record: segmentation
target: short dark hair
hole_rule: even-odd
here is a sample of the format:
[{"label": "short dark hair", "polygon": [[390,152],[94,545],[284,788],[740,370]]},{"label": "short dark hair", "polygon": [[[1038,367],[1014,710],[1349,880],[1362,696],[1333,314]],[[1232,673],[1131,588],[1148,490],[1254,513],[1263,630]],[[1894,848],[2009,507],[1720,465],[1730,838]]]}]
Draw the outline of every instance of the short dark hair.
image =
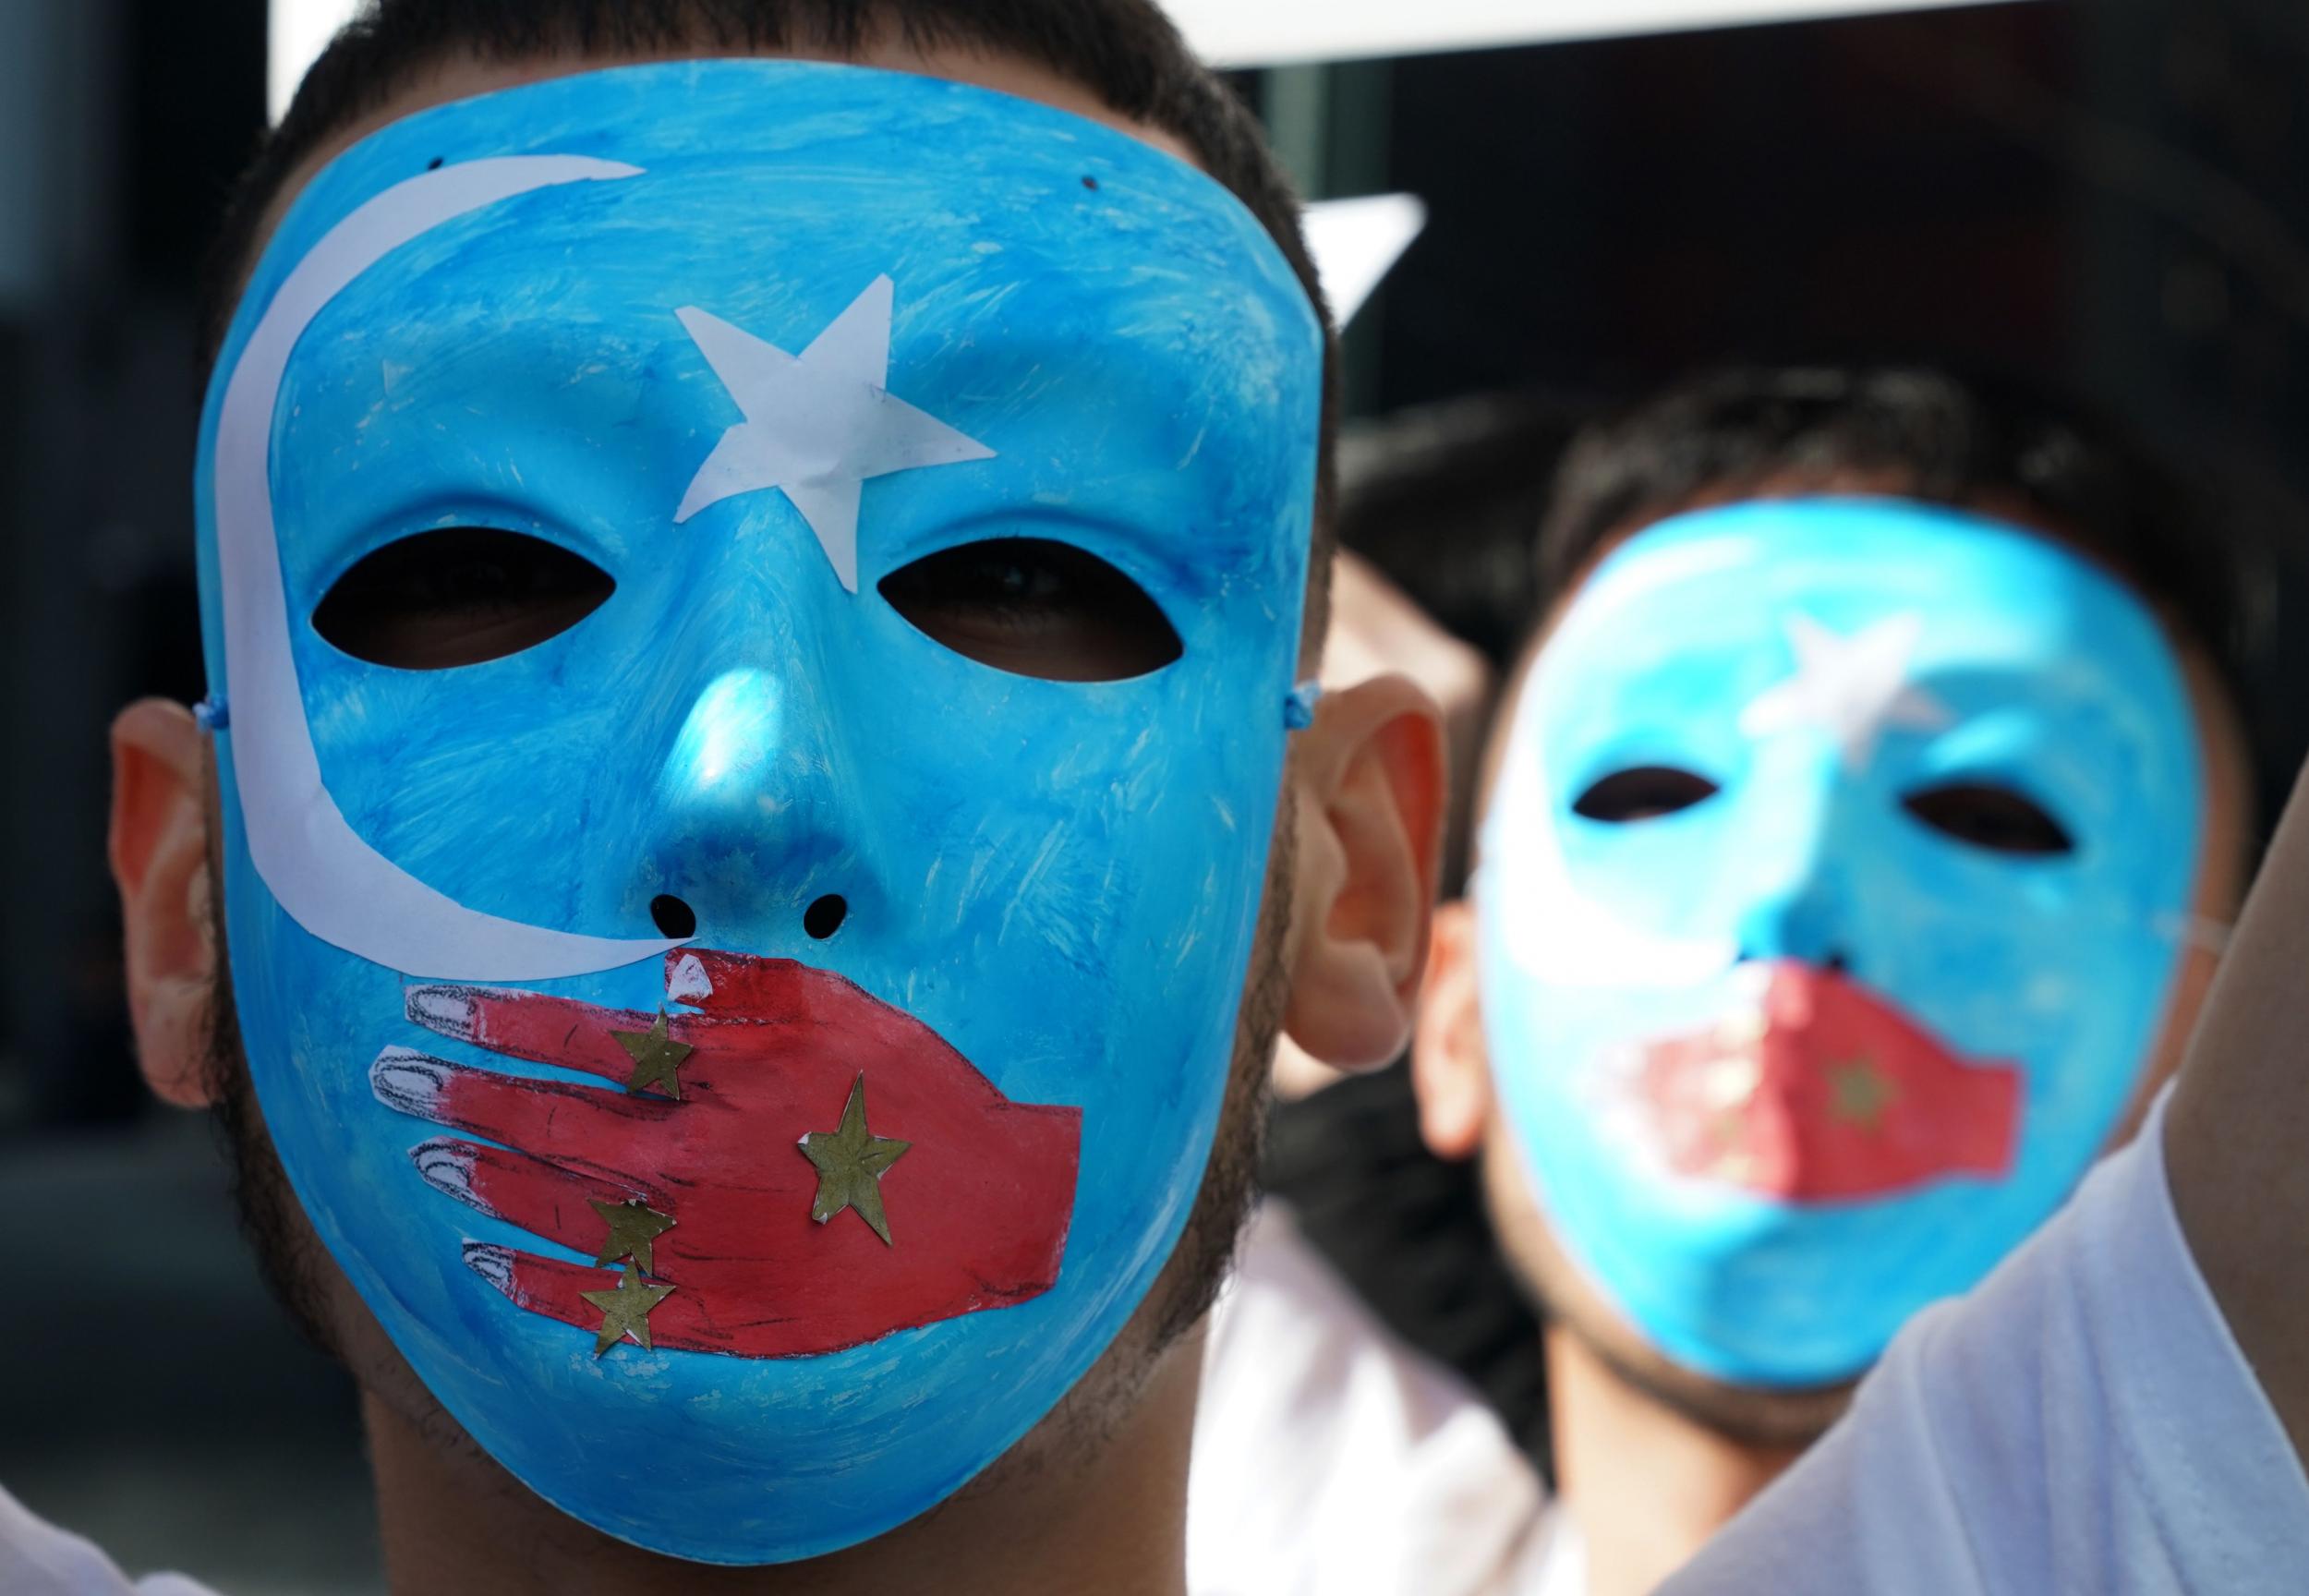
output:
[{"label": "short dark hair", "polygon": [[1702,501],[1765,485],[1886,470],[1901,473],[1907,497],[1958,506],[1991,498],[2016,502],[2138,589],[2175,631],[2207,653],[2245,726],[2263,815],[2274,815],[2301,757],[2297,733],[2274,702],[2278,557],[2247,526],[2240,505],[2164,464],[2122,427],[2077,405],[2006,380],[1968,378],[1920,367],[1730,369],[1708,372],[1582,432],[1566,454],[1539,535],[1541,593],[1560,596],[1615,537]]},{"label": "short dark hair", "polygon": [[1502,671],[1528,637],[1537,599],[1533,534],[1546,509],[1553,472],[1588,408],[1554,393],[1529,389],[1464,394],[1347,425],[1339,447],[1341,544],[1374,564],[1445,630],[1480,650]]},{"label": "short dark hair", "polygon": [[1337,365],[1325,299],[1301,229],[1300,200],[1251,111],[1190,49],[1154,0],[369,0],[308,71],[289,109],[236,187],[205,272],[199,306],[203,374],[223,345],[265,213],[294,170],[337,132],[380,108],[424,70],[463,55],[494,62],[551,56],[643,56],[696,52],[761,53],[804,45],[849,56],[890,35],[917,49],[956,47],[997,52],[1034,62],[1091,91],[1116,113],[1172,133],[1252,212],[1281,249],[1325,324],[1326,352],[1307,624],[1312,634],[1324,623],[1335,526]]}]

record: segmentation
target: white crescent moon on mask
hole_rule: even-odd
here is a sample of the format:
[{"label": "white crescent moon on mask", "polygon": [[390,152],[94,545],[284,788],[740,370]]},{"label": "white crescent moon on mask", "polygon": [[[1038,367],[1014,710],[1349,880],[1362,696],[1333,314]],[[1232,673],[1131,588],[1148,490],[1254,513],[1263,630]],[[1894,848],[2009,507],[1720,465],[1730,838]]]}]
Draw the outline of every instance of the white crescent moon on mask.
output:
[{"label": "white crescent moon on mask", "polygon": [[337,294],[392,252],[437,226],[515,196],[557,185],[636,176],[640,168],[573,155],[487,158],[429,171],[381,191],[337,223],[288,275],[243,348],[222,403],[215,445],[214,499],[230,720],[226,730],[247,843],[256,871],[287,915],[318,939],[412,977],[496,982],[541,980],[601,972],[659,956],[679,942],[601,938],[529,925],[471,910],[411,876],[357,835],[323,782],[296,669],[271,493],[271,443],[279,393],[291,354],[306,330]]}]

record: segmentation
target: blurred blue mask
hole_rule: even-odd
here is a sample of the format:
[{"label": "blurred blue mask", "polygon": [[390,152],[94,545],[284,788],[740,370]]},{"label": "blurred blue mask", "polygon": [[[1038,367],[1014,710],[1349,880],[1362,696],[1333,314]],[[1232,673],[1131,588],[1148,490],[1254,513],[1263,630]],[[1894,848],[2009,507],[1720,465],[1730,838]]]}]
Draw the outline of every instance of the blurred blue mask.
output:
[{"label": "blurred blue mask", "polygon": [[1799,1388],[1856,1376],[1920,1306],[1969,1288],[2062,1202],[2110,1135],[2146,1064],[2175,982],[2205,829],[2197,732],[2178,659],[2145,604],[2089,561],[2022,529],[1896,500],[1755,502],[1679,517],[1638,534],[1597,568],[1546,643],[1519,703],[1485,830],[1478,896],[1485,1033],[1506,1113],[1555,1231],[1602,1297],[1677,1364],[1733,1384]]}]

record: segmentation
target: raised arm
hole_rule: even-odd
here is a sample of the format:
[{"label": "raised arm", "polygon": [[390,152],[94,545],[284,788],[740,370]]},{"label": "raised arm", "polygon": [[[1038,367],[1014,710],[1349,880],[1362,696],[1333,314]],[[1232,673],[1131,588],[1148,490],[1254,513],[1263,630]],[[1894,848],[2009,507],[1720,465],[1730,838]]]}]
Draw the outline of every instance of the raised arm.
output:
[{"label": "raised arm", "polygon": [[2194,1256],[2300,1456],[2309,1459],[2309,771],[2297,787],[2218,975],[2167,1117],[2166,1154],[2174,1203]]}]

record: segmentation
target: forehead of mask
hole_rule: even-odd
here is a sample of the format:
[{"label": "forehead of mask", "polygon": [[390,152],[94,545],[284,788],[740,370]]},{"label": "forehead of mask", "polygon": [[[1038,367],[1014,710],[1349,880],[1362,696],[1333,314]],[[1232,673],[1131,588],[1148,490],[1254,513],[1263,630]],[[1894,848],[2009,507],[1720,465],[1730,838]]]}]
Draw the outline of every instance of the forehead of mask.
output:
[{"label": "forehead of mask", "polygon": [[[1645,531],[1600,566],[1542,651],[1516,714],[1485,832],[1481,898],[1486,1028],[1510,1117],[1568,1247],[1642,1332],[1688,1368],[1757,1384],[1819,1384],[1862,1368],[1916,1305],[1965,1286],[2056,1205],[2109,1133],[2147,1054],[2177,962],[2173,931],[2188,908],[2202,829],[2198,746],[2179,665],[2152,615],[2121,583],[2045,538],[1952,512],[1889,500],[1751,503],[1696,514]],[[1644,1044],[1707,1029],[1751,1005],[1762,967],[1776,961],[1839,971],[1964,1059],[2017,1067],[2023,1076],[2017,1155],[2002,1179],[1941,1178],[1885,1200],[1796,1207],[1666,1172],[1650,1146],[1627,1071]],[[2072,847],[2042,855],[1997,852],[1935,828],[1910,804],[1917,795],[1971,784],[2015,793],[2055,821]],[[1600,781],[1645,768],[1685,773],[1673,812],[1615,822],[1579,812]]]},{"label": "forehead of mask", "polygon": [[[933,1505],[1022,1434],[1087,1368],[1143,1296],[1179,1234],[1213,1138],[1276,799],[1312,514],[1322,341],[1316,320],[1271,239],[1215,182],[1122,134],[1006,95],[861,68],[753,61],[628,67],[546,82],[415,115],[361,142],[312,180],[259,263],[212,394],[200,486],[206,641],[233,722],[219,744],[227,820],[226,905],[237,1000],[269,1130],[319,1230],[421,1377],[493,1455],[565,1510],[640,1544],[718,1562],[779,1562],[863,1540]],[[1080,1169],[1058,1284],[1040,1296],[813,1358],[753,1360],[618,1347],[514,1308],[459,1262],[467,1239],[537,1251],[538,1239],[448,1200],[416,1178],[410,1148],[438,1129],[381,1102],[369,1066],[391,1046],[557,1079],[417,1031],[404,1015],[405,977],[488,976],[424,949],[568,934],[611,951],[524,984],[647,1014],[669,1000],[647,905],[667,892],[696,909],[698,943],[831,970],[937,1033],[1011,1101],[1081,1109]],[[888,278],[888,394],[969,443],[870,478],[857,492],[854,590],[795,494],[747,482],[683,516],[704,464],[750,414],[680,314],[692,308],[775,350],[754,360],[775,374],[859,307]],[[512,657],[453,671],[399,671],[340,654],[308,619],[340,575],[386,543],[440,526],[497,526],[560,544],[611,576],[615,593],[571,630]],[[1091,685],[1027,679],[961,657],[907,623],[876,590],[882,576],[942,548],[1012,536],[1071,543],[1130,576],[1177,630],[1181,656],[1152,675]],[[259,680],[261,586],[234,576],[229,384],[297,270],[412,182],[530,155],[611,163],[614,173],[515,192],[415,232],[327,297],[286,355],[263,440],[289,681]],[[251,850],[250,770],[294,837],[342,828],[342,848]],[[453,935],[435,944],[390,925],[400,880]],[[308,734],[315,782],[281,781],[272,747]],[[804,934],[804,909],[838,893],[850,913],[830,941]],[[297,726],[249,707],[285,691]],[[889,1225],[907,1244],[892,1174]]]}]

